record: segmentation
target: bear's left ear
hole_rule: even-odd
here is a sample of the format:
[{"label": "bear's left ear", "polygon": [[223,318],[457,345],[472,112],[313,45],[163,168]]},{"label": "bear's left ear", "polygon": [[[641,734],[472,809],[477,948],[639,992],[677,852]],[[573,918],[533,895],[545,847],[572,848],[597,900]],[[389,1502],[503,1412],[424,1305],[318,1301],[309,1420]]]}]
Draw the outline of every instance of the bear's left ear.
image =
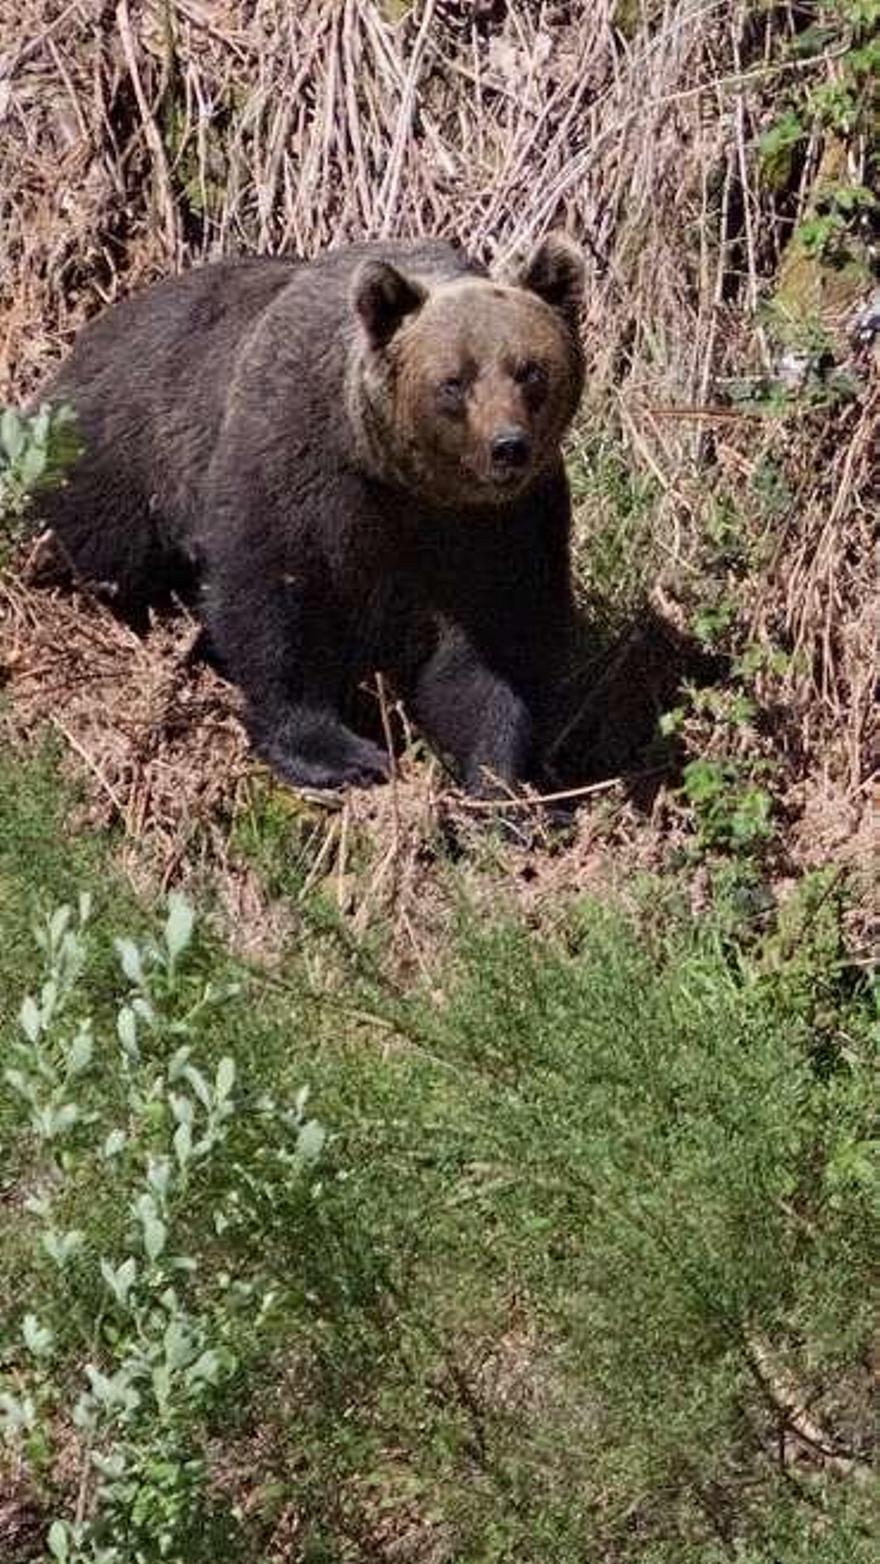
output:
[{"label": "bear's left ear", "polygon": [[389,343],[406,317],[420,309],[427,297],[427,290],[419,283],[407,277],[388,262],[377,260],[368,260],[361,265],[355,274],[352,287],[352,299],[354,307],[364,327],[370,345],[375,348],[383,348]]},{"label": "bear's left ear", "polygon": [[559,230],[547,235],[537,246],[517,280],[518,285],[536,294],[549,305],[563,314],[570,323],[575,323],[583,300],[585,279],[585,266],[583,254],[576,244]]}]

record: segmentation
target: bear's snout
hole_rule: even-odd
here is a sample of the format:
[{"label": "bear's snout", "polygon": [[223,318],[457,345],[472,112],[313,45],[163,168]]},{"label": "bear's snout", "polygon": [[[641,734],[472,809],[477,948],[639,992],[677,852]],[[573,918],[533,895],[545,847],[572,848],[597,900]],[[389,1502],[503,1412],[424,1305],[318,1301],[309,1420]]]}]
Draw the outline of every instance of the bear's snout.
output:
[{"label": "bear's snout", "polygon": [[490,456],[494,471],[500,475],[519,472],[528,465],[531,455],[531,444],[527,431],[518,426],[506,426],[496,431],[490,441]]}]

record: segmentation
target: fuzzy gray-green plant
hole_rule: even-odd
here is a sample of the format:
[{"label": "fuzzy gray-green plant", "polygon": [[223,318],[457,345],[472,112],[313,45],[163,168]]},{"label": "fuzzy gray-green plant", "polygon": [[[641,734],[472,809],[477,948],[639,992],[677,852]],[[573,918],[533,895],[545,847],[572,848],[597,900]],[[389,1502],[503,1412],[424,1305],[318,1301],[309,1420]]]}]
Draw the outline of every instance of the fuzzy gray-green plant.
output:
[{"label": "fuzzy gray-green plant", "polygon": [[65,405],[54,409],[43,405],[36,413],[22,413],[11,407],[4,408],[0,417],[0,565],[3,561],[3,550],[19,536],[26,515],[36,494],[63,482],[65,473],[82,449],[74,411]]},{"label": "fuzzy gray-green plant", "polygon": [[[192,1296],[192,1280],[207,1259],[189,1232],[188,1217],[199,1186],[210,1185],[217,1164],[227,1155],[232,1120],[243,1111],[234,1058],[224,1053],[210,1073],[197,1066],[190,1040],[196,1020],[231,998],[235,988],[208,982],[181,1008],[178,977],[193,933],[193,912],[182,896],[172,896],[159,940],[115,939],[125,988],[116,1011],[116,1053],[96,1043],[94,1020],[83,1008],[80,982],[89,959],[90,894],[82,894],[77,908],[61,905],[36,931],[43,958],[43,982],[22,1004],[2,1079],[24,1108],[24,1128],[33,1148],[26,1208],[33,1221],[39,1250],[54,1270],[40,1314],[29,1308],[22,1316],[15,1372],[0,1392],[0,1429],[40,1473],[51,1474],[59,1424],[73,1430],[79,1486],[47,1529],[48,1554],[62,1564],[143,1564],[178,1556],[205,1509],[205,1463],[196,1432],[218,1391],[237,1369],[223,1311],[248,1308],[254,1334],[273,1305],[272,1289],[230,1267],[210,1305]],[[262,1192],[271,1199],[271,1180],[294,1180],[309,1169],[321,1151],[325,1132],[305,1115],[305,1091],[287,1108],[264,1096],[256,1106],[274,1155]],[[114,1187],[121,1228],[105,1242],[67,1221],[77,1210],[77,1181],[98,1169]],[[77,1288],[93,1288],[99,1301],[75,1377],[56,1347],[58,1313],[66,1287]],[[99,1072],[114,1071],[124,1110],[111,1128],[88,1092]],[[234,1218],[220,1196],[211,1220],[219,1236]],[[237,1193],[233,1180],[225,1196],[234,1209]]]}]

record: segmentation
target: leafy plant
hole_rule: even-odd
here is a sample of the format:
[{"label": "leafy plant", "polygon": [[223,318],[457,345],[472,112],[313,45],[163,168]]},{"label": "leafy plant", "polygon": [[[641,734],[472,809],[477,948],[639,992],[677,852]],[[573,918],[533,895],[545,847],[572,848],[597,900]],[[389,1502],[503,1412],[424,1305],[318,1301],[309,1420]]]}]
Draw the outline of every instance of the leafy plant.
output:
[{"label": "leafy plant", "polygon": [[702,848],[727,848],[736,852],[750,851],[767,841],[771,834],[772,798],[769,792],[755,781],[756,763],[738,765],[735,760],[694,759],[684,767],[683,792],[694,811],[698,845]]},{"label": "leafy plant", "polygon": [[[880,100],[880,46],[875,35],[879,15],[875,0],[838,0],[837,4],[821,7],[821,20],[795,34],[789,48],[798,59],[828,51],[836,55],[833,78],[790,90],[789,99],[758,140],[758,163],[764,182],[772,190],[781,190],[791,182],[813,136],[831,137],[844,144],[864,137],[868,177],[876,164],[876,117]],[[854,185],[840,179],[817,190],[810,209],[796,230],[796,238],[806,255],[829,266],[841,266],[864,255],[864,225],[876,209],[876,199],[868,184]]]},{"label": "leafy plant", "polygon": [[849,238],[861,218],[877,210],[878,204],[871,191],[862,186],[840,184],[831,188],[817,196],[813,213],[798,226],[797,234],[801,245],[806,254],[831,264],[843,263],[850,255]]},{"label": "leafy plant", "polygon": [[[59,1417],[76,1432],[79,1496],[48,1527],[48,1552],[61,1564],[140,1564],[178,1556],[210,1507],[198,1429],[237,1366],[232,1329],[236,1309],[249,1309],[251,1340],[273,1308],[273,1291],[263,1278],[226,1271],[213,1297],[200,1296],[195,1280],[208,1259],[190,1239],[190,1213],[201,1192],[216,1199],[215,1169],[230,1153],[230,1138],[241,1107],[234,1059],[225,1053],[210,1074],[197,1065],[189,1039],[197,1020],[228,1000],[235,990],[206,983],[192,1000],[180,976],[193,933],[193,911],[181,896],[172,897],[160,940],[116,939],[118,959],[129,988],[117,1008],[115,1069],[123,1089],[125,1113],[110,1129],[88,1101],[87,1085],[111,1063],[96,1041],[92,1017],[77,1011],[80,983],[87,964],[91,897],[84,893],[76,910],[62,905],[36,930],[45,968],[40,990],[24,999],[4,1081],[22,1105],[35,1154],[27,1209],[37,1226],[40,1246],[63,1293],[97,1285],[99,1298],[77,1391],[56,1348],[56,1329],[29,1309],[22,1318],[20,1359],[0,1395],[1,1430],[48,1480]],[[289,1108],[261,1098],[258,1108],[266,1140],[275,1151],[263,1184],[307,1176],[323,1145],[323,1128],[305,1115],[306,1091]],[[114,1251],[63,1219],[66,1205],[97,1166],[113,1183],[123,1220]],[[219,1234],[235,1220],[235,1189],[212,1208],[213,1229]]]},{"label": "leafy plant", "polygon": [[786,109],[759,138],[758,147],[759,168],[766,183],[773,189],[779,189],[785,186],[791,177],[795,152],[807,138],[808,130],[801,117],[794,109]]},{"label": "leafy plant", "polygon": [[0,416],[0,539],[14,537],[34,496],[43,490],[54,488],[63,482],[66,471],[82,450],[75,414],[71,408],[63,405],[55,408],[43,406],[34,414],[24,414],[7,406]]},{"label": "leafy plant", "polygon": [[585,419],[583,428],[575,433],[568,471],[575,509],[575,558],[579,576],[594,613],[607,618],[612,625],[626,617],[642,599],[650,565],[652,520],[659,490],[653,478],[636,468],[618,433],[610,429],[597,433]]},{"label": "leafy plant", "polygon": [[[748,739],[760,711],[753,691],[755,677],[762,672],[784,669],[790,660],[762,646],[752,646],[731,660],[729,681],[722,685],[686,686],[683,702],[662,715],[659,729],[664,736],[686,737],[693,748],[706,743],[706,733],[711,734],[712,752],[697,755],[684,765],[681,795],[692,810],[697,852],[720,851],[740,856],[761,853],[773,835],[773,796],[769,786],[775,769],[772,762],[752,754]],[[719,624],[710,620],[704,633],[714,635],[726,629],[730,621],[725,618]]]},{"label": "leafy plant", "polygon": [[[0,1112],[4,1205],[0,1292],[6,1466],[41,1517],[49,1556],[87,1564],[206,1564],[217,1556],[252,1564],[286,1548],[347,1564],[416,1536],[426,1556],[534,1564],[589,1555],[630,1564],[704,1564],[730,1556],[868,1562],[870,1491],[825,1462],[869,1464],[871,1423],[862,1366],[875,1324],[868,1277],[876,1195],[876,995],[846,960],[846,886],[820,876],[776,913],[766,892],[744,943],[744,901],[761,889],[748,853],[711,868],[712,899],[699,922],[688,919],[674,879],[630,886],[633,918],[587,901],[555,906],[552,926],[462,910],[458,937],[417,987],[393,986],[382,957],[327,921],[306,926],[275,967],[250,974],[177,899],[159,917],[116,900],[109,845],[66,835],[32,766],[17,788],[0,756],[0,990],[32,996],[0,1011]],[[72,909],[41,918],[37,968],[20,931],[35,879]],[[299,1083],[307,1074],[335,1131],[330,1143],[310,1117]],[[831,1456],[799,1443],[794,1427],[804,1406]],[[740,691],[728,725],[732,745],[750,719]],[[93,905],[72,895],[71,868],[95,893]]]}]

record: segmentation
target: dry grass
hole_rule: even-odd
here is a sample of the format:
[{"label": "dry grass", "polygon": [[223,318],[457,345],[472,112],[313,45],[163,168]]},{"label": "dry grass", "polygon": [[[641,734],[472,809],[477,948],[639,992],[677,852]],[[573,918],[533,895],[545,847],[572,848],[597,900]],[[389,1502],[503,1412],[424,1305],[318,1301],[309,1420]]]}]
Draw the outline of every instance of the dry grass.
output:
[{"label": "dry grass", "polygon": [[190,661],[195,628],[185,620],[159,626],[142,641],[95,603],[58,593],[34,592],[16,576],[0,583],[0,614],[3,620],[2,678],[15,697],[3,723],[7,740],[25,739],[48,723],[88,770],[91,785],[90,823],[100,828],[119,824],[126,840],[139,839],[165,884],[172,878],[189,843],[198,841],[201,853],[224,826],[231,799],[247,765],[246,740],[235,718],[235,694],[205,666]]},{"label": "dry grass", "polygon": [[[662,396],[700,402],[735,350],[730,331],[744,301],[753,305],[778,237],[765,228],[747,146],[767,118],[765,103],[779,77],[794,69],[822,77],[826,58],[766,64],[774,37],[795,25],[785,6],[770,7],[761,21],[747,5],[705,0],[642,9],[653,25],[622,27],[619,4],[509,0],[502,26],[470,27],[466,0],[423,0],[396,26],[379,0],[200,4],[198,0],[107,5],[26,0],[2,23],[4,130],[0,183],[10,301],[4,320],[2,364],[7,393],[29,391],[83,317],[151,275],[239,249],[309,253],[347,238],[433,231],[453,235],[504,261],[553,223],[566,223],[586,240],[595,262],[590,304],[594,373],[602,383],[651,385]],[[630,374],[618,373],[624,342]]]},{"label": "dry grass", "polygon": [[[822,158],[821,138],[812,137],[796,186],[777,199],[759,184],[755,147],[788,81],[834,79],[839,49],[800,59],[784,49],[810,8],[694,0],[676,4],[514,0],[495,6],[425,0],[409,8],[376,0],[219,0],[119,0],[119,4],[23,0],[0,18],[0,229],[0,398],[30,397],[85,318],[154,276],[232,251],[312,251],[354,236],[434,232],[453,235],[502,264],[557,222],[581,236],[593,258],[585,325],[591,370],[587,417],[613,419],[633,463],[658,486],[652,545],[661,603],[673,620],[699,582],[697,561],[707,482],[745,486],[769,450],[785,466],[793,496],[767,565],[738,587],[751,642],[792,648],[791,672],[764,682],[793,817],[821,805],[863,819],[877,762],[874,697],[878,627],[869,545],[876,494],[876,391],[846,411],[791,432],[732,411],[718,392],[733,375],[766,370],[770,349],[757,311]],[[20,731],[50,720],[92,774],[96,807],[150,847],[151,864],[166,882],[195,851],[224,859],[227,823],[248,766],[231,694],[208,670],[187,663],[189,624],[160,628],[146,644],[134,641],[91,605],[36,596],[15,576],[2,588],[2,653]],[[348,831],[363,820],[384,835],[368,900],[398,896],[438,819],[436,778],[419,770],[380,801],[355,798],[328,822],[322,861],[345,899]],[[864,172],[866,149],[856,142],[847,150],[852,179]],[[586,549],[595,520],[578,517]]]}]

